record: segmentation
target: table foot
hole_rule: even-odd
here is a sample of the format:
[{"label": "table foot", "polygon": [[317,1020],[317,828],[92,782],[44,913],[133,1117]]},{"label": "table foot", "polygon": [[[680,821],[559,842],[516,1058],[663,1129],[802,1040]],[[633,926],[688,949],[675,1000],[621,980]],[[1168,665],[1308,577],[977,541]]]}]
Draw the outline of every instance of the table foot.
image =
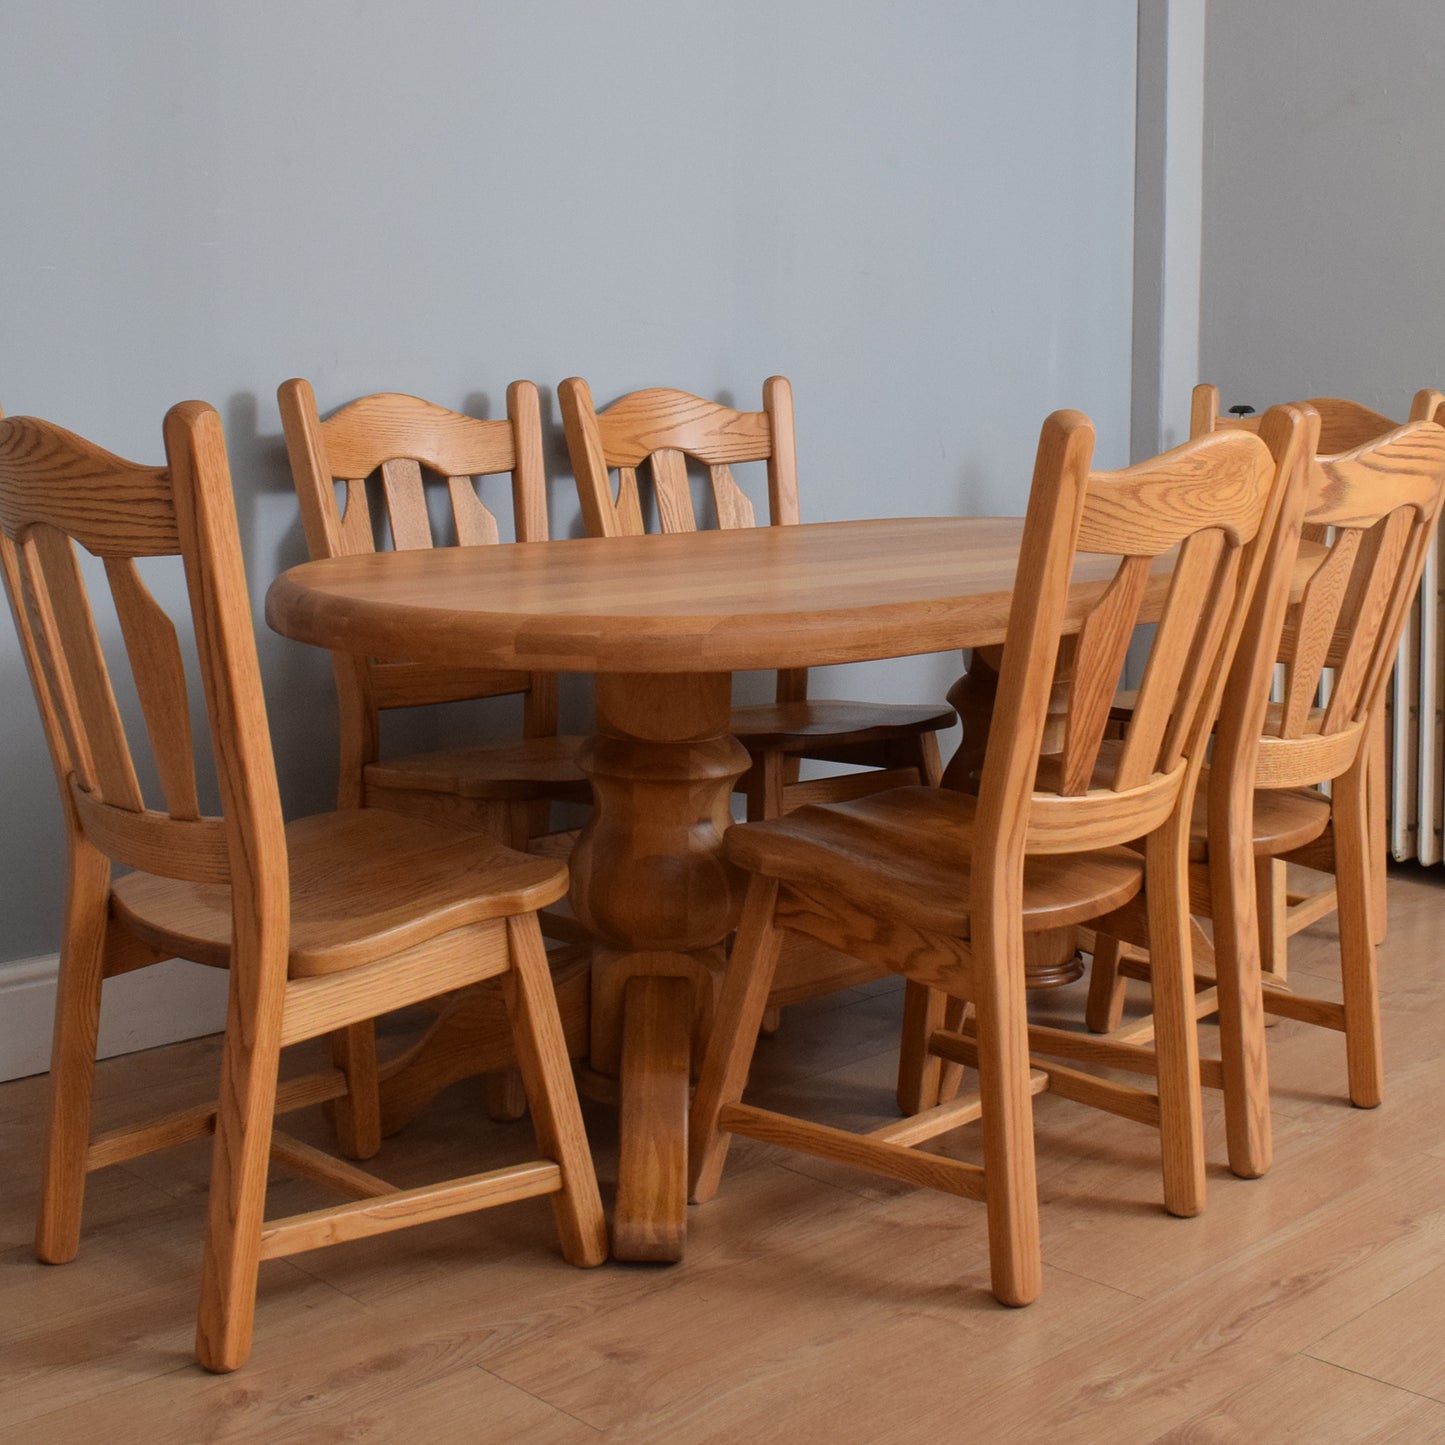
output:
[{"label": "table foot", "polygon": [[1025,935],[1025,984],[1028,989],[1050,989],[1067,985],[1081,978],[1086,970],[1079,950],[1076,929],[1069,927]]},{"label": "table foot", "polygon": [[627,984],[622,1056],[619,1176],[613,1227],[613,1256],[626,1261],[677,1262],[684,1252],[687,1173],[687,1125],[694,990],[688,980],[678,977],[633,977]]}]

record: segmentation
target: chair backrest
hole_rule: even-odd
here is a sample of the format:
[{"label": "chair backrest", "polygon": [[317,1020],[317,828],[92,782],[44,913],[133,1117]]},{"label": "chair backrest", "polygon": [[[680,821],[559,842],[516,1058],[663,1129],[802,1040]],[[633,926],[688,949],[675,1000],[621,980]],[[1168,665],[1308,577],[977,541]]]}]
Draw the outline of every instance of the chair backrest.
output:
[{"label": "chair backrest", "polygon": [[[1296,404],[1311,406],[1321,418],[1316,451],[1325,454],[1334,454],[1353,450],[1391,431],[1400,424],[1359,403],[1341,398],[1322,397]],[[1212,384],[1199,383],[1192,393],[1190,436],[1198,437],[1216,430],[1240,429],[1258,432],[1263,414],[1219,415],[1219,389]],[[1415,394],[1406,421],[1432,420],[1445,398],[1445,393],[1431,389],[1422,389]]]},{"label": "chair backrest", "polygon": [[[423,549],[437,544],[427,497],[429,477],[446,486],[455,540],[460,546],[498,543],[498,518],[479,496],[477,478],[509,472],[515,539],[520,542],[548,540],[546,486],[538,393],[531,381],[514,381],[507,390],[507,419],[481,421],[404,394],[380,393],[354,400],[322,420],[309,382],[295,378],[279,386],[278,401],[310,554],[314,558],[361,554],[378,550],[371,503],[379,498],[395,550]],[[341,713],[342,803],[360,802],[362,766],[379,758],[379,711],[525,692],[524,735],[546,737],[557,730],[557,683],[554,675],[352,657],[338,652],[333,655]],[[344,508],[338,501],[338,485],[344,489]]]},{"label": "chair backrest", "polygon": [[[642,535],[645,529],[638,469],[647,463],[660,531],[689,532],[699,528],[686,469],[688,458],[706,466],[719,528],[755,526],[754,506],[732,477],[731,463],[766,462],[771,525],[797,523],[799,515],[791,387],[784,377],[771,377],[764,383],[762,411],[741,412],[681,391],[657,388],[629,393],[598,413],[586,381],[569,377],[559,386],[559,401],[588,536]],[[614,469],[619,476],[615,492],[609,476]]]},{"label": "chair backrest", "polygon": [[[1094,428],[1080,413],[1059,411],[1045,422],[1040,440],[979,797],[974,887],[1008,886],[999,871],[1017,865],[1025,853],[1071,853],[1131,841],[1159,828],[1192,789],[1248,604],[1298,450],[1278,459],[1260,438],[1239,432],[1208,436],[1120,472],[1091,472]],[[1158,619],[1134,710],[1122,738],[1105,740],[1112,703],[1145,599]],[[1060,751],[1039,757],[1065,620],[1078,625]],[[1117,568],[1084,605],[1082,617],[1070,617],[1070,582],[1076,558],[1084,553],[1118,557]]]},{"label": "chair backrest", "polygon": [[[1434,435],[1417,424],[1445,421],[1445,392],[1422,388],[1414,397],[1404,426],[1357,402],[1321,397],[1296,404],[1312,414],[1309,477],[1303,504],[1302,537],[1327,551],[1297,608],[1278,597],[1273,608],[1253,618],[1221,711],[1218,751],[1238,763],[1241,750],[1258,756],[1258,786],[1308,785],[1340,774],[1354,759],[1366,717],[1379,703],[1439,517]],[[1220,430],[1260,430],[1261,416],[1220,416],[1218,388],[1200,383],[1192,396],[1191,432],[1197,436]],[[1271,706],[1268,697],[1276,660],[1285,667],[1281,699]],[[1259,606],[1264,610],[1267,587],[1262,585]],[[1244,769],[1253,778],[1257,773],[1245,758]],[[1293,556],[1281,564],[1293,571]]]},{"label": "chair backrest", "polygon": [[[719,529],[757,526],[754,506],[733,476],[731,465],[758,461],[767,464],[768,524],[785,526],[800,521],[791,387],[786,378],[775,376],[764,381],[761,412],[738,411],[679,390],[652,388],[626,394],[598,413],[586,380],[574,377],[561,382],[558,391],[567,444],[588,537],[643,535],[646,529],[639,473],[646,463],[659,530],[666,533],[697,531],[698,523],[687,467],[688,459],[705,467]],[[776,691],[779,702],[800,701],[806,696],[807,670],[779,671]]]},{"label": "chair backrest", "polygon": [[[1436,418],[1392,426],[1365,443],[1338,454],[1321,456],[1320,421],[1311,404],[1301,404],[1311,418],[1311,444],[1306,462],[1301,534],[1324,551],[1297,604],[1290,607],[1287,587],[1277,587],[1267,607],[1264,585],[1221,710],[1217,753],[1234,768],[1243,765],[1256,786],[1287,787],[1313,784],[1339,776],[1358,758],[1370,713],[1379,706],[1445,498],[1445,401],[1437,401]],[[1278,702],[1268,701],[1276,661],[1284,667]]]},{"label": "chair backrest", "polygon": [[[27,416],[0,420],[0,553],[6,586],[54,762],[72,849],[90,847],[117,863],[167,877],[233,885],[238,930],[254,941],[256,928],[279,949],[283,981],[289,903],[284,832],[222,429],[218,413],[203,403],[186,401],[165,417],[166,468],[127,462],[56,426]],[[201,816],[184,664],[174,623],[142,580],[136,558],[182,557],[222,802],[222,817]],[[81,565],[77,547],[100,559],[113,601],[164,804],[147,806],[91,604],[89,584],[96,570]]]}]

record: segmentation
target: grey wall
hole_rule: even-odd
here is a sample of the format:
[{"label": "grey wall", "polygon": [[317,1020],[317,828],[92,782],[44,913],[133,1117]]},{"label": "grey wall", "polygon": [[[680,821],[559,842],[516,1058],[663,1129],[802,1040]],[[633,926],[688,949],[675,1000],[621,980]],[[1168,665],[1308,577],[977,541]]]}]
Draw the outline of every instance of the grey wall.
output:
[{"label": "grey wall", "polygon": [[1412,0],[1270,0],[1209,0],[1207,33],[1206,152],[1203,222],[1201,376],[1221,385],[1224,402],[1268,403],[1312,395],[1342,395],[1403,419],[1414,390],[1444,382],[1445,290],[1440,283],[1445,203],[1438,162],[1445,129],[1445,92],[1440,82],[1445,45],[1445,7]]},{"label": "grey wall", "polygon": [[[1040,418],[1060,404],[1083,408],[1098,420],[1104,464],[1127,458],[1136,16],[1133,0],[836,4],[836,0],[674,0],[604,5],[568,0],[516,4],[162,0],[6,0],[0,60],[0,170],[7,220],[0,232],[0,405],[59,421],[126,455],[159,461],[161,413],[184,396],[216,402],[227,423],[253,595],[303,551],[273,397],[280,379],[308,375],[324,408],[375,388],[413,391],[454,407],[497,411],[511,377],[537,380],[555,426],[552,387],[571,372],[588,376],[600,401],[645,384],[670,384],[746,405],[772,371],[794,381],[806,515],[820,519],[880,514],[1021,512]],[[0,960],[55,949],[61,850],[52,781],[10,630],[0,627]],[[323,658],[262,632],[262,657],[289,806],[324,806],[334,766],[329,671]],[[955,657],[854,668],[843,686],[857,696],[940,696],[959,669]],[[565,532],[576,514],[557,451],[553,518]]]}]

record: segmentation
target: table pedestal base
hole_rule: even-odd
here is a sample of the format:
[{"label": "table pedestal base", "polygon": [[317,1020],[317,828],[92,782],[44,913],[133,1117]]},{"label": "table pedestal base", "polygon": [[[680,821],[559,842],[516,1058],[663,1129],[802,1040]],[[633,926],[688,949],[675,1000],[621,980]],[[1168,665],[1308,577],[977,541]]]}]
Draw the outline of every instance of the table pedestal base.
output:
[{"label": "table pedestal base", "polygon": [[613,1254],[627,1260],[672,1261],[681,1258],[685,1236],[687,1091],[694,1056],[700,1059],[724,962],[724,944],[740,913],[743,879],[723,858],[722,838],[731,821],[731,787],[749,765],[747,752],[728,733],[732,680],[727,674],[689,675],[602,674],[596,678],[597,735],[583,751],[582,765],[593,785],[594,810],[571,858],[574,913],[597,939],[592,974],[592,1067],[599,1075],[620,1075],[619,1179],[613,1226]]},{"label": "table pedestal base", "polygon": [[612,1240],[614,1257],[639,1262],[676,1262],[682,1258],[686,1238],[687,1164],[687,1129],[693,1052],[690,1042],[694,1013],[694,988],[686,978],[635,976],[627,982],[621,1072],[619,1171]]}]

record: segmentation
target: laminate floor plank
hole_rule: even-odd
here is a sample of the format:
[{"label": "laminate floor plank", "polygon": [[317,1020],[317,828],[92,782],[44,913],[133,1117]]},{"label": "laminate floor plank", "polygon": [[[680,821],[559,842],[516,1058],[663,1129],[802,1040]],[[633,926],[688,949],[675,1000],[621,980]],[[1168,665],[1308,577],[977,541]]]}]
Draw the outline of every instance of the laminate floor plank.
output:
[{"label": "laminate floor plank", "polygon": [[1445,1438],[1445,1408],[1435,1402],[1303,1356],[1293,1357],[1272,1373],[1235,1390],[1193,1418],[1158,1435],[1150,1445],[1252,1445],[1261,1440],[1348,1441],[1363,1445],[1427,1445]]},{"label": "laminate floor plank", "polygon": [[[308,1366],[299,1371],[261,1370],[198,1390],[187,1371],[31,1422],[27,1439],[37,1445],[71,1445],[78,1439],[106,1439],[118,1445],[196,1445],[200,1442],[264,1442],[268,1445],[336,1445],[357,1441],[483,1441],[532,1445],[569,1445],[598,1440],[598,1432],[473,1365],[450,1363],[445,1342],[429,1340],[414,1346],[373,1345],[373,1353],[334,1363],[331,1371],[317,1379]],[[118,1414],[138,1422],[150,1415],[154,1423],[116,1435],[110,1426]],[[139,1389],[147,1393],[131,1414],[127,1397]]]},{"label": "laminate floor plank", "polygon": [[1314,1358],[1445,1403],[1445,1262],[1438,1268],[1322,1338],[1307,1351]]},{"label": "laminate floor plank", "polygon": [[[984,1439],[1003,1439],[1013,1429],[1020,1439],[1065,1438],[1085,1407],[1092,1439],[1123,1441],[1151,1439],[1254,1374],[1271,1372],[1335,1326],[1353,1319],[1426,1272],[1428,1259],[1445,1245],[1445,1174],[1438,1162],[1421,1159],[1399,1168],[1392,1181],[1376,1181],[1261,1243],[1215,1263],[1190,1282],[1141,1301],[1126,1320],[1103,1332],[1093,1332],[1056,1356],[1046,1377],[1002,1378],[970,1396],[970,1419]],[[943,1429],[948,1413],[937,1406],[917,1423]]]},{"label": "laminate floor plank", "polygon": [[[178,1375],[182,1391],[198,1392],[208,1379],[194,1362],[195,1319],[201,1254],[193,1223],[191,1256],[181,1268],[163,1267],[156,1283],[86,1296],[74,1292],[71,1309],[10,1332],[0,1345],[0,1439],[19,1441],[29,1438],[28,1422],[54,1412],[59,1401],[77,1407],[92,1403],[120,1430],[160,1427],[170,1409],[150,1394],[157,1383]],[[263,1369],[268,1360],[292,1354],[316,1321],[350,1317],[353,1330],[363,1328],[363,1311],[346,1297],[281,1262],[263,1269],[260,1298],[266,1329],[258,1332],[252,1364]],[[133,1402],[145,1396],[142,1412],[131,1421],[114,1397],[122,1389]],[[103,1430],[94,1435],[72,1434],[71,1440],[126,1438]],[[33,1270],[54,1274],[57,1267],[34,1265]]]},{"label": "laminate floor plank", "polygon": [[[254,1356],[239,1375],[207,1377],[190,1358],[210,1147],[205,1140],[91,1176],[81,1257],[60,1269],[34,1264],[29,1249],[45,1081],[0,1084],[0,1437],[6,1441],[160,1445],[195,1441],[660,1442],[795,1440],[801,1445],[949,1440],[1095,1443],[1445,1440],[1445,1315],[1445,971],[1437,966],[1445,890],[1438,874],[1404,869],[1392,875],[1391,935],[1380,953],[1387,1093],[1378,1111],[1348,1106],[1342,1038],[1288,1020],[1270,1032],[1276,1163],[1264,1180],[1238,1181],[1225,1170],[1220,1098],[1205,1096],[1210,1204],[1194,1221],[1164,1214],[1154,1133],[1045,1094],[1036,1100],[1045,1287],[1029,1310],[1002,1310],[989,1297],[984,1211],[972,1203],[738,1139],[716,1199],[688,1212],[688,1255],[678,1266],[618,1265],[580,1272],[562,1262],[544,1200],[268,1263],[262,1270]],[[901,989],[883,979],[785,1011],[781,1032],[759,1042],[750,1099],[859,1128],[891,1118]],[[444,1094],[369,1166],[400,1184],[531,1156],[531,1126],[487,1121],[479,1082],[467,1081]],[[203,1101],[216,1086],[220,1045],[211,1038],[103,1062],[98,1070],[101,1126]],[[1290,968],[1309,991],[1338,992],[1332,918],[1292,939]],[[616,1115],[589,1103],[585,1114],[607,1200],[616,1182]],[[307,1207],[326,1195],[276,1170],[271,1211]],[[1040,1020],[1079,1023],[1079,986],[1034,1000]],[[318,1109],[288,1116],[286,1130],[323,1145],[330,1133]],[[930,1147],[977,1160],[977,1129],[967,1129]],[[417,1014],[386,1026],[392,1043],[418,1024]],[[287,1063],[299,1073],[325,1057],[315,1048]]]}]

